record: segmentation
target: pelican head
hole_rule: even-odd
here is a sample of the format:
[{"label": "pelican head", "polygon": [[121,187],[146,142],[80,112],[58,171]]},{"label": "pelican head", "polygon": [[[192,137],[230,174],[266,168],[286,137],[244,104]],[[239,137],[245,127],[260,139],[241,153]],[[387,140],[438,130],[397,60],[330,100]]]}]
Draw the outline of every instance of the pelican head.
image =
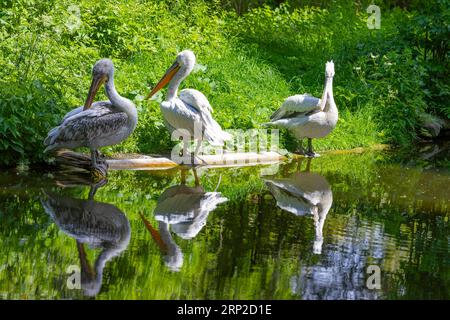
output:
[{"label": "pelican head", "polygon": [[181,68],[183,71],[180,78],[184,78],[193,70],[196,60],[195,56],[193,52],[189,50],[185,50],[178,53],[178,54],[174,63],[168,68],[166,72],[157,84],[146,98],[147,99],[151,98],[155,94],[160,90],[166,86],[178,72]]},{"label": "pelican head", "polygon": [[92,73],[92,81],[86,101],[84,106],[84,110],[90,108],[95,97],[101,85],[113,78],[114,72],[114,67],[113,62],[109,59],[104,58],[96,62],[93,68]]},{"label": "pelican head", "polygon": [[184,50],[178,54],[176,58],[176,62],[181,66],[183,66],[190,71],[193,69],[196,62],[196,58],[194,54],[191,50]]},{"label": "pelican head", "polygon": [[333,78],[335,74],[334,67],[334,62],[332,61],[330,61],[326,63],[326,70],[325,72],[326,78]]}]

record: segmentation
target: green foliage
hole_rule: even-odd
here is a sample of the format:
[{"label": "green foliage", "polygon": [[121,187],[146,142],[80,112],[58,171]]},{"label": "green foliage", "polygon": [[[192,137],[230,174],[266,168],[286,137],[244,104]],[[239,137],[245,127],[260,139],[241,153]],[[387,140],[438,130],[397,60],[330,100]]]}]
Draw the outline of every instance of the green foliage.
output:
[{"label": "green foliage", "polygon": [[[344,146],[354,146],[350,139],[357,139],[356,144],[366,145],[376,141],[405,145],[415,139],[420,116],[424,110],[429,111],[429,82],[430,69],[418,58],[415,50],[411,49],[411,41],[402,34],[402,28],[406,25],[418,26],[417,21],[412,19],[417,14],[409,14],[397,9],[383,13],[381,30],[371,30],[366,27],[367,13],[357,11],[356,6],[350,3],[339,2],[325,9],[310,7],[292,10],[288,5],[282,5],[275,9],[268,7],[257,8],[240,17],[235,31],[245,43],[251,43],[259,48],[264,58],[277,66],[278,70],[283,74],[294,92],[310,92],[319,97],[322,89],[322,78],[316,75],[323,73],[323,61],[333,59],[336,65],[335,90],[335,99],[342,115],[336,131],[326,139],[317,142],[320,147],[331,148],[340,148]],[[434,79],[440,86],[440,96],[445,97],[447,90],[446,82]],[[445,113],[448,107],[444,102],[435,100],[434,105]],[[445,25],[442,20],[437,20],[436,25]],[[334,138],[340,129],[339,139]],[[356,138],[351,131],[359,134]],[[350,120],[352,126],[346,128]],[[372,120],[369,125],[365,119]]]},{"label": "green foliage", "polygon": [[[408,145],[414,139],[420,113],[424,111],[440,116],[450,116],[450,110],[447,103],[450,91],[448,81],[448,43],[442,40],[448,38],[448,1],[437,0],[428,5],[414,3],[407,7],[408,11],[397,9],[395,1],[382,1],[382,29],[370,31],[366,25],[365,3],[342,1],[327,2],[308,1],[290,1],[280,5],[280,1],[187,1],[82,1],[74,5],[72,1],[0,0],[0,139],[1,165],[14,165],[20,162],[40,162],[44,160],[42,141],[50,128],[54,127],[65,113],[84,102],[89,84],[91,66],[101,57],[113,58],[116,68],[116,82],[119,92],[136,103],[139,114],[139,122],[135,133],[121,145],[105,148],[106,153],[122,152],[165,153],[174,145],[164,127],[158,101],[143,101],[144,97],[171,63],[178,51],[188,48],[196,53],[199,67],[181,86],[197,88],[206,94],[214,109],[214,116],[225,129],[241,129],[258,128],[283,101],[289,95],[307,92],[319,97],[323,88],[324,62],[333,58],[336,64],[335,97],[341,117],[335,132],[325,139],[316,142],[318,149],[336,149],[365,146],[380,142]],[[284,133],[286,146],[295,142]],[[235,13],[236,5],[243,6],[239,16]],[[102,92],[96,99],[106,98]]]},{"label": "green foliage", "polygon": [[[27,88],[19,86],[15,88],[7,87],[0,88],[0,94],[3,98],[0,101],[0,151],[2,154],[2,163],[5,165],[13,165],[20,161],[24,162],[28,159],[29,155],[34,155],[38,160],[43,160],[42,153],[36,153],[35,146],[40,145],[45,137],[42,133],[47,129],[46,122],[50,120],[57,121],[57,103],[39,81],[35,79]],[[43,105],[47,107],[42,111]]]},{"label": "green foliage", "polygon": [[449,44],[450,32],[450,1],[446,0],[425,1],[417,5],[416,10],[405,24],[399,26],[400,36],[412,46],[413,54],[417,60],[421,62],[428,73],[428,77],[424,78],[425,86],[426,101],[429,111],[437,115],[445,116],[450,119],[450,107],[448,103],[450,96],[450,81],[448,75],[450,68],[450,48]]}]

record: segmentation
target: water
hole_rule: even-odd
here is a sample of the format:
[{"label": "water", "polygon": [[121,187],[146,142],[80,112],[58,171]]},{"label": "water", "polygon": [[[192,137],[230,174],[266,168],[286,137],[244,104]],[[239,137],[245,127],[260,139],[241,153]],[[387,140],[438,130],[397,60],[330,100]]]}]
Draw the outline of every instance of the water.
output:
[{"label": "water", "polygon": [[[275,175],[262,175],[264,167],[213,169],[197,169],[200,183],[196,186],[193,170],[147,171],[111,171],[107,182],[93,186],[79,176],[33,171],[24,172],[10,171],[0,173],[0,298],[20,299],[224,299],[449,299],[450,277],[449,245],[450,183],[449,152],[428,148],[405,155],[398,152],[330,155],[308,161],[292,161],[281,165]],[[369,265],[376,270],[368,272]]]}]

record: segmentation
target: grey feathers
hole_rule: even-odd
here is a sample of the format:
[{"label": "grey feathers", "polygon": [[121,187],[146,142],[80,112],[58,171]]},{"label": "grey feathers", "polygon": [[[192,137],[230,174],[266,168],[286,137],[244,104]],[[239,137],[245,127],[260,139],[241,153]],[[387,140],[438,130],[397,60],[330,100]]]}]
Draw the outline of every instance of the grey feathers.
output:
[{"label": "grey feathers", "polygon": [[108,137],[118,133],[127,123],[128,119],[127,115],[123,112],[116,112],[110,103],[102,102],[97,104],[88,110],[82,111],[82,107],[73,110],[66,115],[62,123],[50,131],[44,143],[47,147],[45,152],[64,147],[68,148],[85,147],[95,148],[106,145],[110,145]]}]

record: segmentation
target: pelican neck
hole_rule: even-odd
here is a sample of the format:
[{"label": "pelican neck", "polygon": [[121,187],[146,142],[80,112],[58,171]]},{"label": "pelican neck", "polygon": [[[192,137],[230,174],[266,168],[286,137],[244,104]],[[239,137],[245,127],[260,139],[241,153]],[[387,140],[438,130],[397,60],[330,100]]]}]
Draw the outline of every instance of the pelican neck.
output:
[{"label": "pelican neck", "polygon": [[167,93],[167,101],[171,101],[176,98],[178,93],[178,89],[182,81],[189,75],[191,71],[186,65],[182,65],[181,67],[172,79],[169,84],[168,90]]}]

